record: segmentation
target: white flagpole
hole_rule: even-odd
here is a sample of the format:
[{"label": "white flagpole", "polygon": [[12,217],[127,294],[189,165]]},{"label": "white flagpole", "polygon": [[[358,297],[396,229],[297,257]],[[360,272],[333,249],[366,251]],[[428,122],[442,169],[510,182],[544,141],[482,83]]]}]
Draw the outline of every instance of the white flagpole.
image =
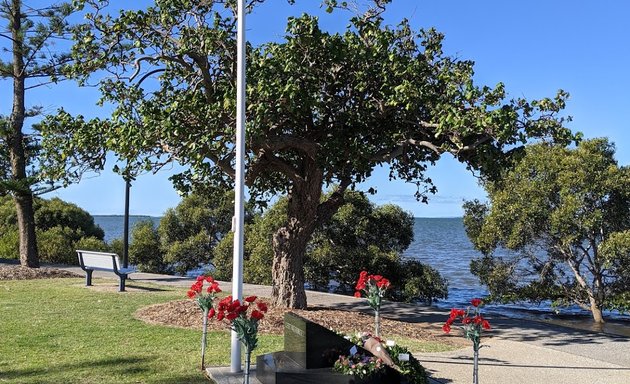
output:
[{"label": "white flagpole", "polygon": [[[244,234],[244,176],[245,170],[244,166],[245,146],[245,96],[246,84],[245,71],[246,65],[245,13],[244,0],[238,0],[237,21],[237,103],[236,126],[236,152],[235,197],[235,218],[233,223],[234,239],[232,291],[233,299],[242,300],[243,292],[243,256]],[[231,373],[241,372],[241,346],[234,331],[231,331]]]}]

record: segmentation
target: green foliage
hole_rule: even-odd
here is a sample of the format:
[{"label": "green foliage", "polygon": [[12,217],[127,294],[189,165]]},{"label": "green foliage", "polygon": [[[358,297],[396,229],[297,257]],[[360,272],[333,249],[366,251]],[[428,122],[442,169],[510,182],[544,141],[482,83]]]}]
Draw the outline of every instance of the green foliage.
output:
[{"label": "green foliage", "polygon": [[[484,253],[484,257],[472,263],[471,269],[489,289],[496,299],[505,300],[522,299],[536,301],[548,299],[559,305],[576,304],[591,311],[596,321],[601,321],[601,310],[606,309],[630,309],[627,292],[630,288],[630,271],[628,267],[630,244],[630,168],[618,166],[614,158],[614,146],[605,139],[593,139],[582,142],[575,150],[543,143],[528,147],[522,160],[499,181],[485,185],[490,197],[491,204],[486,205],[476,201],[465,203],[466,216],[464,221],[468,235],[476,248]],[[511,257],[496,256],[493,252],[502,247],[517,252]]]},{"label": "green foliage", "polygon": [[[213,190],[208,189],[185,196],[176,208],[168,209],[160,221],[158,228],[154,228],[152,221],[139,222],[132,228],[129,255],[131,264],[135,264],[140,271],[159,273],[171,272],[184,274],[188,271],[213,262],[214,249],[231,229],[231,218],[233,214],[233,191]],[[109,246],[118,254],[122,254],[122,240],[117,240]]]},{"label": "green foliage", "polygon": [[[35,210],[35,225],[37,230],[39,257],[41,261],[52,263],[78,264],[75,249],[84,249],[88,246],[92,249],[101,251],[109,249],[103,241],[104,233],[102,229],[94,223],[93,217],[88,213],[74,204],[62,201],[58,197],[49,200],[36,198],[34,206]],[[15,207],[11,197],[0,198],[0,257],[11,258],[15,259],[19,258],[19,240]]]},{"label": "green foliage", "polygon": [[74,229],[71,240],[76,241],[84,237],[93,237],[102,240],[104,237],[104,232],[100,227],[95,224],[94,219],[89,213],[74,204],[66,202],[58,198],[53,198],[48,200],[36,200],[35,211],[35,219],[37,228],[41,230],[46,230],[58,226]]},{"label": "green foliage", "polygon": [[45,230],[37,231],[38,243],[38,247],[40,260],[52,263],[63,264],[78,264],[75,243],[71,239],[76,236],[76,231],[67,227],[56,226]]},{"label": "green foliage", "polygon": [[[408,348],[396,344],[392,346],[387,346],[386,349],[393,361],[409,384],[429,384],[428,375],[425,369],[418,360],[410,352]],[[409,358],[408,360],[401,360],[399,356],[404,354],[408,354]]]},{"label": "green foliage", "polygon": [[[416,197],[424,202],[436,189],[425,171],[444,154],[450,154],[483,176],[494,178],[521,153],[530,138],[543,138],[565,143],[575,138],[559,116],[568,95],[560,90],[555,97],[531,101],[507,96],[504,85],[480,86],[473,82],[473,62],[450,57],[442,51],[443,35],[434,30],[413,31],[406,20],[394,27],[385,25],[381,14],[388,0],[377,0],[365,14],[351,18],[343,33],[329,33],[322,29],[317,18],[307,15],[289,18],[283,41],[247,47],[248,88],[248,141],[245,154],[249,192],[255,199],[286,194],[290,201],[284,223],[291,223],[292,228],[278,227],[287,241],[277,244],[275,263],[283,256],[299,276],[307,242],[315,229],[325,225],[343,203],[341,197],[349,187],[368,179],[374,168],[388,163],[392,177],[417,185]],[[124,11],[109,16],[106,0],[82,0],[90,25],[75,29],[73,57],[82,59],[75,69],[81,81],[87,81],[86,71],[96,68],[115,74],[100,79],[102,103],[111,103],[115,109],[110,120],[83,122],[63,116],[68,141],[55,146],[61,156],[71,156],[81,142],[94,143],[98,137],[106,149],[114,152],[133,170],[157,169],[175,159],[191,168],[172,178],[177,188],[186,192],[198,186],[230,185],[234,173],[233,129],[235,122],[234,48],[236,35],[234,2],[185,1],[160,1],[146,9]],[[335,183],[335,192],[320,200],[322,189]],[[326,1],[327,10],[347,7],[343,2]],[[283,287],[296,286],[287,281],[277,281]],[[128,63],[139,64],[130,75]]]},{"label": "green foliage", "polygon": [[77,250],[100,251],[102,252],[111,250],[108,244],[101,239],[94,237],[83,237],[76,242],[74,246]]},{"label": "green foliage", "polygon": [[[400,255],[409,245],[413,239],[413,217],[396,205],[375,206],[363,194],[356,192],[347,192],[345,198],[346,202],[333,217],[327,225],[317,230],[308,244],[305,265],[306,282],[314,289],[352,295],[360,270],[367,270],[374,274],[381,274],[393,282],[389,292],[393,300],[408,301],[420,300],[429,302],[437,298],[445,298],[447,294],[447,283],[436,270],[415,260],[403,260]],[[272,237],[286,217],[287,199],[282,198],[245,228],[244,281],[252,283],[268,285],[271,281],[271,266],[273,258]],[[215,278],[229,280],[232,275],[232,236],[226,236],[215,249]]]},{"label": "green foliage", "polygon": [[[154,273],[163,273],[167,272],[166,264],[164,259],[159,236],[151,220],[144,220],[136,223],[131,232],[131,239],[129,247],[129,263],[136,265],[139,271]],[[123,254],[122,247],[119,254]]]},{"label": "green foliage", "polygon": [[0,258],[15,259],[19,259],[19,235],[17,230],[12,230],[2,229],[0,236]]}]

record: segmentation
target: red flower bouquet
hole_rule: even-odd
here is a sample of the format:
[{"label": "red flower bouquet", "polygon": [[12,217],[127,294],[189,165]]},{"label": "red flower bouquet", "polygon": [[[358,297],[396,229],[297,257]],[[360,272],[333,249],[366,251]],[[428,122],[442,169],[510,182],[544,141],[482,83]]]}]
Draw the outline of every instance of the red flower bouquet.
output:
[{"label": "red flower bouquet", "polygon": [[390,281],[382,276],[380,275],[369,275],[367,271],[362,271],[357,282],[355,287],[356,291],[354,296],[358,298],[362,297],[362,292],[368,300],[369,306],[375,310],[375,335],[380,338],[380,309],[383,297],[385,296],[387,290],[390,286]]},{"label": "red flower bouquet", "polygon": [[232,330],[236,332],[238,338],[246,348],[245,375],[245,382],[249,383],[249,369],[252,351],[257,347],[258,339],[257,335],[259,322],[264,316],[268,309],[267,304],[260,300],[255,296],[250,296],[245,298],[242,303],[238,300],[233,300],[231,296],[227,296],[218,303],[216,315],[218,321],[224,320],[228,321]]},{"label": "red flower bouquet", "polygon": [[466,310],[453,308],[448,319],[442,328],[444,332],[449,333],[451,330],[451,326],[460,318],[461,327],[465,338],[471,340],[473,343],[474,358],[473,371],[473,384],[478,384],[478,360],[482,330],[491,330],[491,324],[481,315],[481,306],[483,305],[483,301],[478,298],[471,299],[471,305]]},{"label": "red flower bouquet", "polygon": [[[207,322],[208,318],[213,317],[216,312],[212,306],[213,302],[216,298],[216,294],[221,292],[218,282],[216,282],[212,276],[202,276],[197,277],[196,281],[187,292],[187,296],[191,299],[195,301],[203,313],[203,327],[201,353],[202,354],[201,369],[204,370],[205,360],[205,354],[207,335]],[[205,283],[208,283],[208,287],[204,290]]]}]

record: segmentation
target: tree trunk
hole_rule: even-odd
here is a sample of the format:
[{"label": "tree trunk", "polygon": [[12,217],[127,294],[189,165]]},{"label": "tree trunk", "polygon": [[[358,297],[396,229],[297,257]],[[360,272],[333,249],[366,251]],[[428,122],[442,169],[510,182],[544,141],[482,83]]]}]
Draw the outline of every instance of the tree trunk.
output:
[{"label": "tree trunk", "polygon": [[590,309],[595,323],[604,323],[604,318],[603,316],[601,304],[597,302],[597,300],[593,297],[589,297],[590,303]]},{"label": "tree trunk", "polygon": [[305,156],[300,167],[300,175],[293,178],[291,187],[288,194],[287,222],[285,226],[277,230],[273,237],[273,246],[274,254],[272,268],[272,303],[276,306],[287,308],[304,309],[308,306],[305,292],[304,261],[307,245],[317,225],[318,217],[318,209],[322,192],[323,178],[323,171],[318,167],[314,157]]},{"label": "tree trunk", "polygon": [[24,136],[22,131],[25,118],[25,80],[27,76],[24,61],[25,50],[24,45],[24,36],[21,31],[22,25],[21,0],[12,0],[10,26],[13,42],[13,106],[10,118],[10,131],[8,135],[9,153],[12,171],[12,184],[14,188],[12,193],[16,208],[20,245],[20,259],[21,265],[34,268],[39,267],[34,218],[33,197],[26,171],[27,155],[24,146]]},{"label": "tree trunk", "polygon": [[305,281],[303,268],[306,246],[312,232],[308,233],[308,235],[298,219],[292,216],[288,225],[279,229],[273,236],[273,247],[274,253],[272,269],[272,304],[280,307],[300,309],[306,309],[307,305],[306,295],[304,285]]}]

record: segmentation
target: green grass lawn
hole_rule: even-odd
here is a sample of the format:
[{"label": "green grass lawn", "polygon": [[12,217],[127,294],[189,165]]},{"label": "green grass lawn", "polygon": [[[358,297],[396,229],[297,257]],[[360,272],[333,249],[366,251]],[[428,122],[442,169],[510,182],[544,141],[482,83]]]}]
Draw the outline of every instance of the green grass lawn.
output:
[{"label": "green grass lawn", "polygon": [[[147,291],[119,293],[85,288],[83,279],[50,279],[43,280],[0,281],[0,383],[160,383],[208,383],[200,370],[200,331],[147,324],[133,318],[133,313],[139,308],[152,304],[185,298],[185,290],[161,286],[141,285],[131,282],[130,287],[144,287]],[[206,365],[225,365],[229,363],[230,353],[229,332],[209,333]],[[282,350],[282,336],[261,335],[257,353]],[[95,279],[96,284],[118,285],[116,281]]]}]

